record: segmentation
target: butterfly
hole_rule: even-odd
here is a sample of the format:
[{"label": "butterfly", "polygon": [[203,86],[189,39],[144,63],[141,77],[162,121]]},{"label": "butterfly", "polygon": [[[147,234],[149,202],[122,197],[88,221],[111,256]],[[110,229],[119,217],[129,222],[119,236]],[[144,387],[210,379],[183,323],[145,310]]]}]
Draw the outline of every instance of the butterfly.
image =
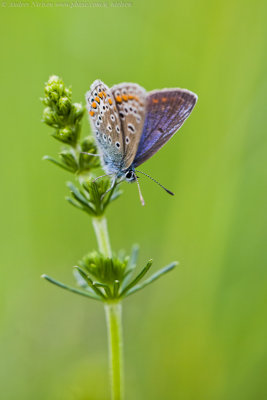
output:
[{"label": "butterfly", "polygon": [[174,194],[147,174],[135,169],[155,154],[177,131],[185,121],[192,111],[197,101],[197,95],[187,89],[165,89],[148,92],[138,84],[132,83],[121,83],[110,88],[100,80],[94,81],[86,95],[86,105],[96,141],[102,166],[106,174],[97,178],[109,175],[113,177],[110,191],[117,182],[124,180],[128,182],[137,182],[141,203],[144,205],[139,183],[137,173],[145,175],[161,186],[165,190],[172,195]]}]

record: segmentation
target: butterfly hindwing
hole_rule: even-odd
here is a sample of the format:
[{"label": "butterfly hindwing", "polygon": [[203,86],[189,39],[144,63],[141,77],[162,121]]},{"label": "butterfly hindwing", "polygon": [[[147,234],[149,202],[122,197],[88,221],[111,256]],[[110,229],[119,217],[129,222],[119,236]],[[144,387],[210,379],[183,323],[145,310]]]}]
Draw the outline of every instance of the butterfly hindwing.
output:
[{"label": "butterfly hindwing", "polygon": [[148,92],[146,104],[146,115],[143,130],[136,155],[133,162],[134,167],[138,166],[154,155],[176,132],[182,125],[192,111],[197,100],[197,97],[194,93],[184,89],[164,89],[162,90],[156,90],[149,93]]},{"label": "butterfly hindwing", "polygon": [[143,128],[145,118],[146,106],[146,91],[139,85],[132,83],[122,83],[112,87],[111,91],[115,100],[120,119],[124,144],[124,164],[123,168],[127,169],[132,163],[136,154]]},{"label": "butterfly hindwing", "polygon": [[104,83],[97,79],[91,86],[90,90],[86,94],[86,104],[98,147],[103,160],[104,167],[107,167],[107,172],[112,172],[116,173],[121,167],[123,163],[124,145],[121,122],[116,105],[116,103],[111,91]]}]

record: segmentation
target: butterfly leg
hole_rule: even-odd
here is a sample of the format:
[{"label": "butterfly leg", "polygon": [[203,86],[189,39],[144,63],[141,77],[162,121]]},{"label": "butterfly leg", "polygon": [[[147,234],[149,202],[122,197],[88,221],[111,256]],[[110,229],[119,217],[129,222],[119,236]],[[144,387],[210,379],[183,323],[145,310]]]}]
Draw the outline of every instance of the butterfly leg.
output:
[{"label": "butterfly leg", "polygon": [[101,178],[112,175],[114,174],[110,173],[108,174],[106,174],[99,176],[92,181],[94,182]]},{"label": "butterfly leg", "polygon": [[110,187],[101,197],[101,201],[105,196],[105,195],[111,191],[114,187],[116,183],[116,176],[113,176],[112,182]]},{"label": "butterfly leg", "polygon": [[85,152],[81,152],[81,154],[89,155],[92,156],[96,157],[100,157],[100,154],[97,154]]}]

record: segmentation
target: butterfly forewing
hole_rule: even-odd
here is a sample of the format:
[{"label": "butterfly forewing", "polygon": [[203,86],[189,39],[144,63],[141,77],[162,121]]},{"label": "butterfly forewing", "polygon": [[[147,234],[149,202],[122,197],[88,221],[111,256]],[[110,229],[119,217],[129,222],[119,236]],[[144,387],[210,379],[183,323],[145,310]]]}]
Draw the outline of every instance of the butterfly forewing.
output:
[{"label": "butterfly forewing", "polygon": [[86,100],[87,108],[99,150],[102,157],[104,166],[108,173],[112,172],[116,173],[120,170],[123,164],[124,146],[121,123],[115,100],[110,89],[105,84],[99,80],[97,80],[92,84],[90,89],[86,94]]},{"label": "butterfly forewing", "polygon": [[148,93],[146,104],[146,115],[141,138],[135,158],[133,163],[134,167],[140,165],[152,156],[169,140],[182,125],[192,111],[197,100],[197,97],[194,93],[184,89],[166,89],[162,90],[158,90]]},{"label": "butterfly forewing", "polygon": [[146,91],[139,85],[132,83],[122,83],[112,87],[111,91],[115,100],[121,124],[124,146],[124,169],[127,169],[132,163],[135,157],[143,129],[146,109]]}]

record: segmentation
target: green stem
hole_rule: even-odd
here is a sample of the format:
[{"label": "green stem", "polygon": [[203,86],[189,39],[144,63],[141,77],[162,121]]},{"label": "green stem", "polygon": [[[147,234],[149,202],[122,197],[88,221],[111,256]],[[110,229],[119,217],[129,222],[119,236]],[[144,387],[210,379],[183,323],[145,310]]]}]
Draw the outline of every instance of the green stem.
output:
[{"label": "green stem", "polygon": [[109,347],[109,362],[111,385],[112,400],[123,400],[123,374],[122,355],[123,351],[122,328],[122,312],[121,303],[117,302],[107,303],[105,306],[106,318],[108,331]]},{"label": "green stem", "polygon": [[[123,382],[123,372],[122,357],[123,349],[122,342],[123,344],[122,335],[122,316],[121,318],[122,310],[121,303],[117,302],[110,303],[106,303],[105,308],[109,346],[109,363],[111,386],[112,400],[122,400],[123,396],[122,392]],[[109,238],[107,227],[107,222],[105,217],[94,217],[92,220],[97,239],[99,250],[104,256],[111,258],[112,254]]]},{"label": "green stem", "polygon": [[107,223],[106,218],[102,216],[103,217],[95,217],[92,219],[93,223],[93,226],[96,234],[99,250],[103,255],[109,258],[113,257],[112,256],[112,253],[109,238],[107,227]]}]

